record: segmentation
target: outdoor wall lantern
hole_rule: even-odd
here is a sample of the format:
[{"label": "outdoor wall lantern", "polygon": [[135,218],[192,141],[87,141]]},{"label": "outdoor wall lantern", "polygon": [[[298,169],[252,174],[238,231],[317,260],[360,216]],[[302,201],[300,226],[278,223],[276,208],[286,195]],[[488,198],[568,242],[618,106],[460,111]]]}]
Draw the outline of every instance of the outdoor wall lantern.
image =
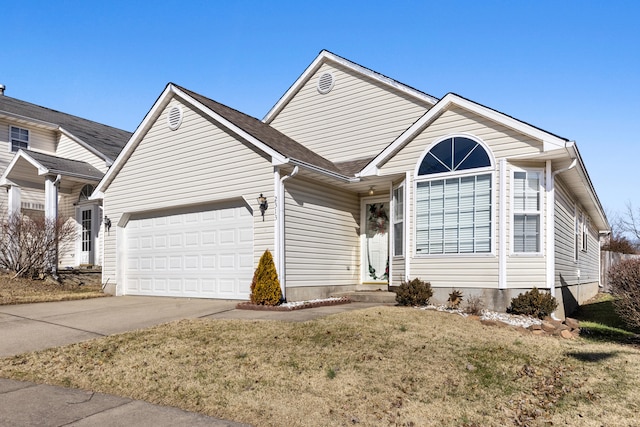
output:
[{"label": "outdoor wall lantern", "polygon": [[111,227],[111,220],[105,214],[103,222],[106,230],[109,232]]},{"label": "outdoor wall lantern", "polygon": [[262,193],[261,193],[257,200],[260,206],[260,209],[263,221],[264,221],[264,218],[265,212],[268,208],[268,202],[266,197],[264,197]]}]

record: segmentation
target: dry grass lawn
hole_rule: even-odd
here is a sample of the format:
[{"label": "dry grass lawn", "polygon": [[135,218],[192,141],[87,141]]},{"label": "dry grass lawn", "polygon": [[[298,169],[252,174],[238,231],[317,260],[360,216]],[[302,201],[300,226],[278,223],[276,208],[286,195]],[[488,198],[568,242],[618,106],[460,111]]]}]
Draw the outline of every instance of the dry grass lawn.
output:
[{"label": "dry grass lawn", "polygon": [[0,273],[0,305],[31,303],[82,299],[108,296],[103,293],[99,278],[97,279],[89,275],[77,275],[65,274],[62,283],[56,283],[51,280],[35,280],[20,278],[12,278],[12,274]]},{"label": "dry grass lawn", "polygon": [[28,380],[116,394],[261,426],[324,426],[361,425],[443,426],[566,425],[594,426],[609,425],[636,425],[640,402],[637,386],[640,382],[640,351],[632,346],[527,335],[507,327],[487,327],[477,321],[445,313],[397,307],[383,307],[345,313],[305,323],[254,321],[187,320],[54,349],[0,360],[0,377]]}]

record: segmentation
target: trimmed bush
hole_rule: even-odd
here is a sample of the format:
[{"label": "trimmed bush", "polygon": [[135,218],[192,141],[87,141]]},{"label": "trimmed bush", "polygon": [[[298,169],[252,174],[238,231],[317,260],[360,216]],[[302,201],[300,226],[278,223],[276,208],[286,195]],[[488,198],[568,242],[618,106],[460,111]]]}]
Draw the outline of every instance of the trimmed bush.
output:
[{"label": "trimmed bush", "polygon": [[260,305],[268,305],[272,306],[279,305],[282,301],[282,295],[279,281],[273,258],[269,250],[266,250],[261,257],[254,274],[251,286],[251,292],[250,299],[252,303]]},{"label": "trimmed bush", "polygon": [[535,286],[534,288],[512,299],[510,308],[506,311],[510,312],[508,313],[532,316],[541,319],[551,315],[558,305],[557,299],[549,293],[545,292],[540,292]]},{"label": "trimmed bush", "polygon": [[626,325],[635,330],[640,330],[640,259],[628,259],[620,262],[610,268],[608,273],[609,283],[611,287],[612,294],[616,297],[613,303],[615,311]]},{"label": "trimmed bush", "polygon": [[473,295],[467,298],[467,304],[465,310],[466,313],[469,314],[479,316],[483,313],[484,305],[482,300],[479,296]]},{"label": "trimmed bush", "polygon": [[427,305],[433,294],[430,283],[416,278],[408,282],[403,281],[396,291],[396,300],[400,305],[407,306],[422,306]]}]

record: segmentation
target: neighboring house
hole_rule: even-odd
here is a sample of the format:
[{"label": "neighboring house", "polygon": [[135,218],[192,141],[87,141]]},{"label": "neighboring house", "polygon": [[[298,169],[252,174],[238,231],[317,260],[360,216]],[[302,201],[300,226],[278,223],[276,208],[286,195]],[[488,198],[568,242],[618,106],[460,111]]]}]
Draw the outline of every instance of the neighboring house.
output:
[{"label": "neighboring house", "polygon": [[100,200],[90,201],[89,197],[130,137],[131,133],[9,97],[4,94],[4,86],[0,85],[0,142],[6,147],[0,150],[0,185],[7,190],[0,192],[0,207],[3,211],[1,217],[14,213],[21,213],[28,216],[43,215],[51,219],[66,218],[77,223],[78,235],[75,247],[69,249],[65,256],[59,258],[58,268],[85,266],[89,267],[102,265],[101,237],[102,223],[102,208]]},{"label": "neighboring house", "polygon": [[[451,289],[482,296],[487,307],[504,310],[514,295],[535,287],[549,290],[562,301],[559,315],[597,292],[599,281],[599,235],[610,228],[575,143],[452,93],[438,99],[323,50],[261,121],[170,82],[94,191],[92,199],[104,199],[104,210],[115,226],[105,238],[103,280],[110,292],[121,294],[247,299],[254,267],[266,248],[273,252],[284,296],[290,301],[324,297],[344,291],[384,289],[416,276],[432,283],[435,301],[444,302]],[[263,194],[269,203],[263,217],[259,199]]]}]

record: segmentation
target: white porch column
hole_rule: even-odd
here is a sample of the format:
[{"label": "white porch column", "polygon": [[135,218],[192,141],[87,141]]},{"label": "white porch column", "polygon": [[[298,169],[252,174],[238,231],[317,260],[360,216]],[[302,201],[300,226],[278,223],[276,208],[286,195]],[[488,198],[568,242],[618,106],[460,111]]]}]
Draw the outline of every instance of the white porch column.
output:
[{"label": "white porch column", "polygon": [[20,187],[14,185],[10,185],[7,190],[8,194],[8,215],[19,214],[21,211],[21,192]]},{"label": "white porch column", "polygon": [[49,266],[54,277],[57,276],[58,250],[57,243],[57,227],[56,227],[58,216],[58,187],[61,177],[60,175],[56,176],[45,176],[45,217],[47,221],[47,225],[50,229],[47,232],[47,238],[53,238],[55,243],[54,243],[49,254]]}]

